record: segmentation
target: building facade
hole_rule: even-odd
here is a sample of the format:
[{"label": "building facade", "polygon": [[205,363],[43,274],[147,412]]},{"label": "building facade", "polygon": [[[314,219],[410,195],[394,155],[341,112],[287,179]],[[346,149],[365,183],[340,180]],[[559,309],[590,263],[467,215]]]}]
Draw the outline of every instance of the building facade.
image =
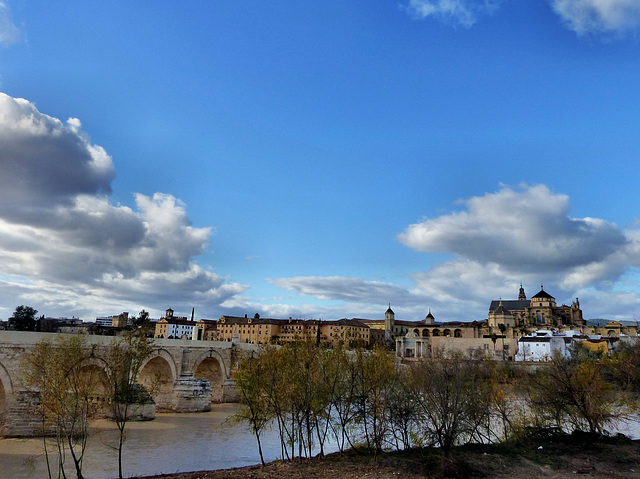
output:
[{"label": "building facade", "polygon": [[568,329],[578,326],[583,327],[585,323],[578,298],[569,306],[565,305],[558,306],[554,297],[547,293],[543,288],[528,301],[524,289],[521,284],[517,300],[493,300],[489,306],[488,321],[489,327],[496,328],[500,324],[516,329],[524,329],[531,328],[535,329],[551,327],[563,329]]},{"label": "building facade", "polygon": [[170,308],[165,311],[165,316],[158,321],[155,326],[154,337],[158,338],[173,339],[192,339],[193,335],[193,330],[196,323],[187,319],[187,317],[176,317],[173,310]]},{"label": "building facade", "polygon": [[[355,319],[343,319],[332,321],[290,319],[277,319],[256,317],[252,318],[244,317],[222,316],[217,322],[217,336],[219,341],[232,341],[236,334],[238,342],[256,344],[272,344],[302,340],[310,340],[332,345],[342,342],[348,346],[370,345],[372,336],[369,326],[361,320]],[[374,334],[373,338],[380,338]]]}]

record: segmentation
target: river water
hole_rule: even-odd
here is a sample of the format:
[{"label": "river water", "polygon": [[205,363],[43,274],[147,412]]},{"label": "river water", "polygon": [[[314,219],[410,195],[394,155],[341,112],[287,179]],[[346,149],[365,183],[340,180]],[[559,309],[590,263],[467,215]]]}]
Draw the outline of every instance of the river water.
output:
[{"label": "river water", "polygon": [[[127,437],[123,454],[123,469],[125,477],[191,471],[229,468],[257,464],[260,460],[256,441],[250,430],[244,425],[228,423],[227,419],[237,411],[237,404],[212,405],[212,411],[204,413],[184,414],[157,414],[153,421],[128,423],[126,429]],[[41,439],[0,439],[0,479],[35,478],[47,478],[46,466]],[[117,440],[117,431],[113,422],[99,421],[92,425],[90,441],[86,450],[83,472],[88,479],[110,479],[118,476],[117,461],[117,451],[113,447]],[[275,460],[281,455],[277,431],[266,431],[263,443],[264,460]],[[76,477],[70,456],[65,465],[70,477]]]},{"label": "river water", "polygon": [[[258,464],[260,460],[256,441],[249,428],[241,424],[232,424],[227,420],[239,409],[237,404],[213,404],[211,412],[186,414],[157,414],[155,420],[147,422],[132,422],[127,425],[127,438],[123,454],[123,468],[125,477],[139,476],[214,469],[223,469]],[[0,439],[0,479],[47,478],[46,466],[41,439]],[[113,422],[103,420],[93,424],[82,473],[89,479],[111,479],[118,477],[117,452],[113,447],[117,440],[117,431]],[[265,460],[270,461],[279,458],[281,454],[277,429],[264,432],[262,443]],[[636,439],[640,438],[640,423],[632,422],[620,425],[619,431]],[[66,462],[69,477],[76,477],[70,457]]]}]

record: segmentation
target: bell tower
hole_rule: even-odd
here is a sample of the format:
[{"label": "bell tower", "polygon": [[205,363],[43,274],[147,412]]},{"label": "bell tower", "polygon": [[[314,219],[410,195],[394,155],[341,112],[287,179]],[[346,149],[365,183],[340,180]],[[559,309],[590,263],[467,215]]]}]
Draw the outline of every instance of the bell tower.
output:
[{"label": "bell tower", "polygon": [[526,299],[526,297],[524,289],[521,283],[520,286],[518,297],[518,300],[521,301],[525,301]]},{"label": "bell tower", "polygon": [[389,306],[385,314],[385,343],[388,345],[392,345],[393,340],[394,336],[393,332],[394,328],[395,315],[389,304]]}]

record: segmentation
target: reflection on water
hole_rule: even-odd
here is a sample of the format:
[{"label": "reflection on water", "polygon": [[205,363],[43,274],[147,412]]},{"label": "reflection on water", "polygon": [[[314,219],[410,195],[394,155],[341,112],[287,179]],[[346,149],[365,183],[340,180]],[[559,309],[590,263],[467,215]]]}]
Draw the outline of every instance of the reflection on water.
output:
[{"label": "reflection on water", "polygon": [[[123,453],[123,470],[126,477],[178,472],[228,468],[260,463],[256,441],[249,429],[243,425],[231,424],[224,421],[237,411],[237,405],[233,404],[212,405],[212,412],[191,414],[158,414],[155,420],[148,422],[128,423],[127,428],[127,439]],[[0,439],[0,479],[27,478],[46,478],[46,468],[41,439]],[[108,479],[117,477],[117,450],[112,447],[117,442],[117,430],[112,422],[100,421],[92,426],[92,433],[85,457],[83,472],[89,479]],[[274,460],[279,456],[280,450],[277,431],[266,431],[262,449],[266,460]],[[71,477],[75,477],[70,457],[67,463]]]},{"label": "reflection on water", "polygon": [[[148,422],[128,423],[127,428],[127,441],[124,448],[123,459],[125,477],[238,467],[260,463],[256,439],[245,425],[231,424],[226,420],[237,411],[238,406],[234,404],[212,405],[212,412],[189,414],[158,414],[155,420]],[[0,439],[0,479],[29,478],[45,478],[47,474],[41,439]],[[117,477],[117,450],[113,447],[118,439],[114,423],[107,421],[99,421],[92,426],[91,436],[85,457],[83,472],[89,479],[109,479]],[[265,460],[270,461],[278,458],[280,454],[279,438],[276,430],[264,432],[262,444]],[[640,438],[640,423],[632,422],[620,426],[620,431],[636,439]],[[69,477],[75,477],[71,458],[67,460]],[[330,446],[326,450],[336,449]]]}]

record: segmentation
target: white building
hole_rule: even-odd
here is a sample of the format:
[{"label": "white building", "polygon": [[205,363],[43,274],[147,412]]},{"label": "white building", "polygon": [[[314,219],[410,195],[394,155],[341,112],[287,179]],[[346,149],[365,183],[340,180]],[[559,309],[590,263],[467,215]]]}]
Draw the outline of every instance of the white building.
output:
[{"label": "white building", "polygon": [[95,322],[97,326],[106,327],[111,327],[112,325],[113,316],[108,316],[106,317],[97,317],[95,321]]},{"label": "white building", "polygon": [[196,325],[196,321],[191,321],[184,317],[177,317],[173,315],[174,311],[170,308],[166,310],[165,317],[161,318],[155,325],[155,332],[154,336],[158,338],[175,339],[191,339],[193,336],[193,330]]},{"label": "white building", "polygon": [[551,331],[547,330],[540,330],[532,335],[521,337],[518,341],[518,350],[515,356],[515,361],[531,361],[538,362],[551,360],[556,353],[560,354],[564,357],[570,357],[570,346],[573,341],[573,334],[569,335],[564,334],[555,334]]}]

